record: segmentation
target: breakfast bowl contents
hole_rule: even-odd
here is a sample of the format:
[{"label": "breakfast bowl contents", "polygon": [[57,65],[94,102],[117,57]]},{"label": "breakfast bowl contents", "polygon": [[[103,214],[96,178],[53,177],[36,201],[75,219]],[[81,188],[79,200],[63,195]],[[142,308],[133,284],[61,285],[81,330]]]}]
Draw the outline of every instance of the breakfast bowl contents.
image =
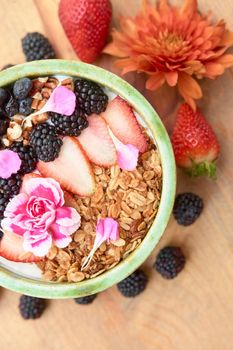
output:
[{"label": "breakfast bowl contents", "polygon": [[99,68],[76,62],[54,60],[36,62],[14,67],[2,73],[0,77],[1,148],[0,153],[0,212],[1,228],[0,251],[0,283],[5,287],[39,297],[78,297],[99,292],[126,277],[138,267],[150,254],[164,230],[171,211],[174,197],[175,181],[174,161],[168,137],[158,117],[143,97],[124,81],[110,73]]}]

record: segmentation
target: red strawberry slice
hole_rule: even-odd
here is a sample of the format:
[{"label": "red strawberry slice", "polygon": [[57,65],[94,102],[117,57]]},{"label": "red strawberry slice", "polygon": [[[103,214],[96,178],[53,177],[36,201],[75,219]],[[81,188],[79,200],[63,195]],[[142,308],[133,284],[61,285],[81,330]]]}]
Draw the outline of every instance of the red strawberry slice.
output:
[{"label": "red strawberry slice", "polygon": [[66,136],[63,140],[63,144],[61,148],[60,153],[58,158],[51,162],[46,162],[38,161],[37,167],[40,172],[42,176],[49,177],[53,178],[58,181],[63,188],[68,191],[82,196],[89,196],[93,194],[95,190],[95,182],[93,172],[90,163],[85,154],[80,144],[76,138]]},{"label": "red strawberry slice", "polygon": [[127,144],[131,144],[138,148],[141,153],[145,152],[147,148],[147,142],[145,137],[142,132],[138,122],[134,114],[132,107],[123,99],[119,96],[118,96],[108,104],[106,111],[101,114],[101,115],[107,123],[113,133],[122,143]]},{"label": "red strawberry slice", "polygon": [[173,132],[171,139],[175,156],[176,162],[178,166],[184,168],[189,175],[194,176],[206,175],[214,178],[216,171],[216,165],[214,161],[216,160],[220,152],[220,147],[216,136],[213,130],[199,110],[193,111],[191,107],[187,104],[182,104],[178,111]]},{"label": "red strawberry slice", "polygon": [[106,42],[112,15],[112,9],[110,0],[61,0],[59,4],[59,17],[65,32],[70,42],[80,59],[88,63],[92,63],[103,49]]},{"label": "red strawberry slice", "polygon": [[27,173],[29,174],[25,174],[23,178],[22,186],[21,187],[20,192],[24,192],[24,188],[26,181],[27,181],[32,178],[36,178],[41,177],[41,175],[36,173]]},{"label": "red strawberry slice", "polygon": [[92,114],[88,119],[89,124],[88,128],[84,129],[78,139],[89,159],[95,164],[107,167],[113,165],[117,162],[117,155],[115,147],[113,143],[112,139],[109,134],[107,125],[105,121],[99,116]]},{"label": "red strawberry slice", "polygon": [[41,260],[42,259],[41,257],[37,257],[31,253],[26,253],[23,249],[23,239],[22,237],[11,232],[5,232],[3,235],[2,239],[0,241],[0,256],[5,258],[11,261],[20,262],[37,262]]}]

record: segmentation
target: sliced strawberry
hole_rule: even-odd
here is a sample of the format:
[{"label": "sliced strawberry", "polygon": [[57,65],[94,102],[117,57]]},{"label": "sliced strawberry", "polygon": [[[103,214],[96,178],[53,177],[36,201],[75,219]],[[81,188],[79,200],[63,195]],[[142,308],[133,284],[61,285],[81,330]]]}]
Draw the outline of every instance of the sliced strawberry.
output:
[{"label": "sliced strawberry", "polygon": [[93,194],[95,190],[95,182],[93,172],[90,164],[80,144],[76,138],[66,136],[63,140],[63,144],[60,151],[59,157],[52,162],[45,162],[39,161],[37,165],[38,169],[43,176],[53,178],[58,181],[63,188],[68,191],[82,196],[89,196]]},{"label": "sliced strawberry", "polygon": [[41,177],[41,175],[36,173],[29,173],[24,175],[22,184],[20,192],[24,192],[24,190],[25,182],[32,178],[36,178]]},{"label": "sliced strawberry", "polygon": [[88,128],[84,129],[78,139],[82,146],[89,159],[95,164],[107,167],[113,165],[117,162],[117,156],[116,149],[112,140],[109,134],[107,125],[105,121],[99,116],[94,114],[87,118],[89,123]]},{"label": "sliced strawberry", "polygon": [[145,152],[147,148],[147,143],[146,139],[141,130],[138,122],[134,114],[132,107],[123,99],[119,96],[118,96],[108,104],[106,111],[101,114],[101,115],[107,123],[113,133],[122,143],[127,144],[131,144],[138,148],[140,152]]},{"label": "sliced strawberry", "polygon": [[37,257],[31,253],[26,253],[23,249],[23,239],[22,237],[11,232],[5,232],[2,237],[0,241],[0,256],[5,258],[11,261],[20,262],[37,262],[41,260],[43,258]]}]

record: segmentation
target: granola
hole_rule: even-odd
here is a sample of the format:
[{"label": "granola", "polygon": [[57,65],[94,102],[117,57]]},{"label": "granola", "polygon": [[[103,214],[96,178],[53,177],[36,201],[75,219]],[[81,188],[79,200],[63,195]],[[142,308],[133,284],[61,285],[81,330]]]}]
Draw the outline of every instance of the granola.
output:
[{"label": "granola", "polygon": [[[54,246],[50,250],[45,259],[37,264],[42,271],[43,277],[46,281],[70,282],[78,282],[86,279],[93,278],[114,267],[138,247],[150,228],[156,215],[160,203],[162,180],[162,170],[158,151],[150,141],[150,150],[140,156],[137,169],[133,171],[121,171],[118,165],[108,168],[94,166],[95,179],[97,183],[96,191],[92,197],[86,198],[75,196],[76,206],[82,218],[81,228],[76,231],[72,237],[72,241],[67,248],[60,249]],[[120,227],[120,238],[116,241],[107,242],[103,243],[95,253],[91,262],[82,272],[81,267],[84,260],[91,250],[93,246],[95,238],[95,229],[98,218],[103,218],[108,216],[118,220]]]}]

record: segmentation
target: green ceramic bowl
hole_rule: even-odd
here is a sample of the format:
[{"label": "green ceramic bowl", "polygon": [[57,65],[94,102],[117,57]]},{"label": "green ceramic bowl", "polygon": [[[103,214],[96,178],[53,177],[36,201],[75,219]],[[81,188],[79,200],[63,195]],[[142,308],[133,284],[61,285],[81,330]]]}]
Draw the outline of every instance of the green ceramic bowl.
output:
[{"label": "green ceramic bowl", "polygon": [[24,277],[0,266],[0,285],[17,292],[34,296],[48,298],[70,298],[79,297],[100,292],[110,287],[125,278],[134,271],[146,260],[153,250],[164,232],[172,210],[175,193],[176,181],[176,175],[175,164],[171,144],[167,133],[160,119],[155,111],[142,95],[129,84],[117,76],[109,72],[98,67],[74,61],[58,60],[45,60],[19,65],[0,72],[0,86],[5,86],[22,77],[32,77],[54,75],[65,75],[90,79],[105,86],[116,93],[119,94],[130,103],[143,119],[147,128],[149,129],[155,140],[161,156],[163,175],[163,181],[161,201],[157,215],[151,228],[138,248],[125,259],[112,269],[95,278],[81,282],[75,283],[66,283],[46,282],[39,280]]}]

